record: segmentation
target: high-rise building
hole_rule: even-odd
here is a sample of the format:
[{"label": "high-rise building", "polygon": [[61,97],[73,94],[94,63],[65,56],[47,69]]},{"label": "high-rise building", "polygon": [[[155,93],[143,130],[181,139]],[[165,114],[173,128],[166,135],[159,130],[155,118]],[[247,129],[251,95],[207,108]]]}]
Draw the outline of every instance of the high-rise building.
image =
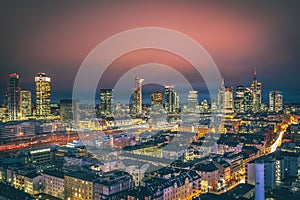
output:
[{"label": "high-rise building", "polygon": [[274,112],[278,113],[278,112],[283,110],[283,95],[281,91],[270,91],[269,96],[269,110],[270,112]]},{"label": "high-rise building", "polygon": [[243,101],[244,97],[245,90],[244,86],[243,86],[240,85],[236,87],[236,91],[234,101],[234,109],[236,113],[243,113],[244,111]]},{"label": "high-rise building", "polygon": [[20,108],[19,106],[20,114],[20,118],[22,119],[26,119],[31,116],[32,116],[32,96],[30,91],[26,90],[21,90],[20,93]]},{"label": "high-rise building", "polygon": [[16,73],[11,73],[13,74],[9,74],[9,78],[7,88],[8,112],[8,116],[9,120],[17,120],[18,118],[19,106],[20,90],[20,86],[19,75]]},{"label": "high-rise building", "polygon": [[253,99],[253,106],[252,111],[255,113],[260,111],[261,104],[262,100],[261,95],[262,87],[261,83],[257,81],[256,68],[254,71],[254,76],[253,81],[251,85],[251,88],[253,97],[252,101]]},{"label": "high-rise building", "polygon": [[224,101],[223,105],[224,113],[226,114],[235,112],[234,111],[234,91],[233,87],[226,88],[225,86],[224,91]]},{"label": "high-rise building", "polygon": [[252,90],[249,88],[245,88],[243,102],[243,110],[245,113],[249,113],[253,111],[253,99]]},{"label": "high-rise building", "polygon": [[198,112],[199,105],[197,104],[199,104],[198,101],[198,91],[189,91],[188,98],[188,103],[187,107],[188,111],[193,112]]},{"label": "high-rise building", "polygon": [[218,112],[222,113],[223,112],[224,104],[223,106],[224,100],[224,88],[225,90],[224,77],[222,80],[222,83],[219,89],[218,90],[217,104]]},{"label": "high-rise building", "polygon": [[234,111],[234,92],[233,87],[225,87],[224,80],[223,78],[222,80],[222,84],[219,89],[218,94],[218,106],[219,112],[227,114],[229,113],[233,113]]},{"label": "high-rise building", "polygon": [[163,100],[163,96],[162,92],[160,92],[156,91],[158,92],[153,92],[151,95],[151,103],[152,107],[153,105],[157,105],[162,106]]},{"label": "high-rise building", "polygon": [[174,86],[165,86],[165,110],[167,114],[176,114],[180,113],[180,109],[179,96],[178,92],[174,89]]},{"label": "high-rise building", "polygon": [[131,109],[131,114],[134,116],[141,116],[143,114],[142,99],[142,82],[145,80],[138,77],[136,77],[135,80],[135,87],[134,89],[132,102]]},{"label": "high-rise building", "polygon": [[65,123],[69,126],[75,126],[78,124],[79,120],[79,100],[64,99],[60,99],[60,113],[61,121]]},{"label": "high-rise building", "polygon": [[44,73],[39,73],[38,76],[35,77],[36,91],[36,116],[39,118],[44,118],[48,116],[50,116],[51,112],[50,105],[50,94],[51,88],[50,84],[51,82],[51,78],[49,77]]},{"label": "high-rise building", "polygon": [[113,89],[101,89],[100,92],[100,117],[104,118],[109,117],[111,117],[113,114]]}]

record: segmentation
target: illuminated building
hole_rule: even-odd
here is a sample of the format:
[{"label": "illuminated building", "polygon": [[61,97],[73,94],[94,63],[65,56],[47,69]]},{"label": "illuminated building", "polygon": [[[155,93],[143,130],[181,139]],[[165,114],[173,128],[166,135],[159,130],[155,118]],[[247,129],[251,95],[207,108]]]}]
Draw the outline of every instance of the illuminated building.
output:
[{"label": "illuminated building", "polygon": [[243,111],[246,113],[252,112],[253,110],[253,99],[252,90],[249,88],[245,88],[243,102]]},{"label": "illuminated building", "polygon": [[220,87],[218,91],[218,106],[219,112],[226,114],[235,112],[234,111],[234,92],[233,87],[227,88],[224,84],[224,79],[222,79],[222,84]]},{"label": "illuminated building", "polygon": [[222,83],[219,89],[218,89],[217,104],[217,108],[218,112],[222,113],[223,111],[224,104],[223,106],[224,100],[224,91],[225,87],[224,83],[224,79],[222,79]]},{"label": "illuminated building", "polygon": [[236,90],[234,101],[234,109],[236,113],[243,113],[244,111],[243,101],[244,97],[245,88],[242,86],[238,86],[237,85]]},{"label": "illuminated building", "polygon": [[105,173],[101,174],[101,175],[91,171],[76,171],[65,175],[65,189],[66,199],[78,200],[85,199],[120,199],[120,193],[128,190],[132,188],[133,184],[131,176],[127,173],[122,171],[115,170]]},{"label": "illuminated building", "polygon": [[194,168],[194,169],[201,177],[201,183],[202,191],[205,192],[206,192],[217,189],[218,177],[218,168],[211,162],[209,163],[205,163],[197,164]]},{"label": "illuminated building", "polygon": [[151,95],[151,105],[154,106],[152,105],[157,105],[162,106],[163,102],[163,96],[162,92],[153,92]]},{"label": "illuminated building", "polygon": [[49,116],[50,116],[51,111],[50,108],[50,93],[51,89],[50,84],[51,80],[49,76],[48,78],[45,73],[39,73],[38,76],[35,77],[36,91],[36,116],[39,118],[45,118]]},{"label": "illuminated building", "polygon": [[65,175],[65,189],[64,187],[65,193],[65,199],[74,200],[90,199],[94,199],[94,182],[96,181],[97,177],[95,173],[94,172],[80,171],[76,171]]},{"label": "illuminated building", "polygon": [[257,81],[256,70],[255,68],[254,72],[254,76],[253,81],[251,85],[251,88],[253,96],[253,106],[252,111],[255,113],[260,111],[261,103],[262,102],[261,95],[261,87],[262,87],[260,82]]},{"label": "illuminated building", "polygon": [[22,174],[15,174],[14,177],[14,187],[24,191],[27,193],[31,194],[31,195],[39,193],[41,188],[42,188],[42,176],[33,172],[24,175]]},{"label": "illuminated building", "polygon": [[180,109],[179,96],[178,92],[174,90],[174,86],[165,86],[165,106],[165,110],[167,114],[176,114],[180,113]]},{"label": "illuminated building", "polygon": [[20,151],[18,157],[21,160],[22,164],[30,164],[37,165],[42,167],[46,167],[49,166],[54,163],[55,155],[55,149],[51,147],[45,147],[41,148],[24,150]]},{"label": "illuminated building", "polygon": [[77,100],[64,99],[60,99],[60,112],[61,122],[65,123],[69,126],[77,126],[77,125],[79,121],[79,101]]},{"label": "illuminated building", "polygon": [[283,95],[281,91],[270,91],[269,96],[269,110],[270,112],[274,112],[278,113],[278,112],[283,110]]},{"label": "illuminated building", "polygon": [[198,112],[198,91],[189,91],[188,98],[188,103],[187,108],[189,112]]},{"label": "illuminated building", "polygon": [[20,115],[21,119],[26,119],[31,116],[32,116],[32,103],[31,92],[27,90],[21,90],[20,93],[20,106],[19,104]]},{"label": "illuminated building", "polygon": [[225,114],[229,113],[233,113],[234,111],[234,92],[233,87],[227,88],[225,86],[224,91],[224,101],[223,106],[224,112]]},{"label": "illuminated building", "polygon": [[[258,191],[267,189],[271,190],[275,189],[276,185],[276,159],[271,157],[260,157],[255,160],[251,161],[246,164],[247,165],[246,170],[246,180],[248,184],[251,184],[256,186]],[[260,185],[257,185],[258,181]],[[259,171],[256,170],[259,169]]]},{"label": "illuminated building", "polygon": [[104,118],[109,117],[111,117],[113,113],[113,89],[101,89],[100,92],[100,117]]},{"label": "illuminated building", "polygon": [[207,101],[208,100],[203,100],[200,104],[199,109],[201,114],[202,113],[209,113],[210,111],[210,106]]},{"label": "illuminated building", "polygon": [[44,189],[43,192],[52,196],[59,198],[64,199],[64,175],[63,173],[59,171],[46,170],[42,172],[43,181],[43,185]]},{"label": "illuminated building", "polygon": [[8,114],[9,120],[17,120],[18,118],[19,106],[20,92],[20,86],[19,75],[16,73],[12,73],[14,74],[9,74],[9,78],[7,86],[8,110]]},{"label": "illuminated building", "polygon": [[142,99],[142,82],[145,80],[138,77],[136,77],[135,80],[135,87],[133,93],[132,103],[131,108],[131,115],[134,116],[141,116],[143,114]]},{"label": "illuminated building", "polygon": [[114,200],[121,199],[121,197],[119,196],[121,192],[127,191],[133,188],[133,181],[131,175],[130,176],[127,172],[115,170],[109,172],[103,173],[99,179],[95,181],[94,186],[94,199],[109,199]]},{"label": "illuminated building", "polygon": [[182,199],[193,199],[193,197],[199,196],[201,190],[200,186],[201,178],[196,172],[191,170],[192,171],[183,172],[178,176],[173,176],[169,175],[165,177],[154,177],[149,180],[145,182],[144,186],[138,187],[131,191],[127,192],[127,199],[133,200],[148,199],[161,199],[165,200]]}]

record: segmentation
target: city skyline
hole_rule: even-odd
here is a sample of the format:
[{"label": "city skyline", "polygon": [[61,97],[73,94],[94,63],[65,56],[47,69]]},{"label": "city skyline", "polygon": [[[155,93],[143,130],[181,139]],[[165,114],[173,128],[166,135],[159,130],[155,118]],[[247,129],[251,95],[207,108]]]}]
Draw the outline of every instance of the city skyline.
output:
[{"label": "city skyline", "polygon": [[[153,3],[129,1],[125,3],[105,2],[93,2],[89,5],[82,6],[81,2],[75,0],[70,8],[67,3],[56,6],[52,2],[42,3],[36,3],[34,7],[24,3],[21,7],[11,2],[1,3],[1,22],[5,31],[1,32],[0,63],[1,70],[0,94],[4,95],[6,88],[6,78],[9,73],[18,72],[22,79],[21,85],[25,88],[33,88],[32,77],[39,72],[43,71],[54,78],[52,87],[55,88],[52,97],[57,103],[60,98],[70,98],[75,75],[81,63],[88,54],[97,44],[113,34],[132,28],[148,26],[154,26],[170,28],[186,34],[200,43],[208,52],[216,63],[222,75],[227,80],[228,85],[247,84],[252,80],[251,72],[256,66],[259,76],[259,80],[264,83],[263,91],[263,98],[267,103],[268,91],[276,89],[286,93],[285,102],[299,102],[299,84],[297,77],[300,61],[298,57],[299,51],[299,28],[297,8],[298,1],[287,4],[272,1],[272,6],[267,2],[249,2],[239,3],[232,1],[227,3],[219,2],[184,2],[176,1],[171,4],[164,2]],[[111,64],[118,68],[123,68],[153,61],[164,63],[175,68],[184,68],[189,73],[186,62],[170,53],[150,49],[127,53]],[[21,23],[22,16],[26,16],[33,20]],[[206,90],[202,80],[194,80],[199,82],[200,89]],[[14,15],[8,10],[15,10]],[[129,11],[132,15],[126,16]],[[255,10],[255,16],[251,10]]]}]

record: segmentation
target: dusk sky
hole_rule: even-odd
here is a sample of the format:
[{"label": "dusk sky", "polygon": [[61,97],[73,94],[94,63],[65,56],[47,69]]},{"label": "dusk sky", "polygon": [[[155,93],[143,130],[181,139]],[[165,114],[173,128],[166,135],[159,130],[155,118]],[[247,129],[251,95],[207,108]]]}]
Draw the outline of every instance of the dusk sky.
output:
[{"label": "dusk sky", "polygon": [[[257,78],[263,85],[263,101],[267,101],[268,91],[276,89],[284,92],[284,102],[300,102],[300,20],[300,1],[141,1],[55,1],[0,1],[0,23],[1,27],[0,38],[0,94],[2,98],[5,94],[8,74],[16,72],[20,74],[22,88],[34,91],[34,76],[41,72],[47,73],[52,79],[52,100],[57,101],[60,97],[71,98],[73,85],[76,74],[82,62],[92,49],[102,41],[114,34],[133,28],[146,27],[162,27],[176,30],[193,38],[205,48],[215,62],[225,80],[227,86],[242,84],[249,87],[253,77],[253,69],[257,68]],[[112,64],[117,69],[139,63],[158,62],[183,69],[188,69],[186,62],[169,53],[149,49],[130,53],[121,57]]]}]

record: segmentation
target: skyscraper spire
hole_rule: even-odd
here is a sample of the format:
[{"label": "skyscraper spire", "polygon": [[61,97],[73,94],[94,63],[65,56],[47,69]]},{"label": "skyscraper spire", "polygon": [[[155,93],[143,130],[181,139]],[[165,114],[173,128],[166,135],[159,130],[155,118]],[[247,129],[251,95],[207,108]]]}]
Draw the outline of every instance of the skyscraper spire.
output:
[{"label": "skyscraper spire", "polygon": [[258,80],[257,79],[256,74],[256,68],[254,68],[254,81]]}]

